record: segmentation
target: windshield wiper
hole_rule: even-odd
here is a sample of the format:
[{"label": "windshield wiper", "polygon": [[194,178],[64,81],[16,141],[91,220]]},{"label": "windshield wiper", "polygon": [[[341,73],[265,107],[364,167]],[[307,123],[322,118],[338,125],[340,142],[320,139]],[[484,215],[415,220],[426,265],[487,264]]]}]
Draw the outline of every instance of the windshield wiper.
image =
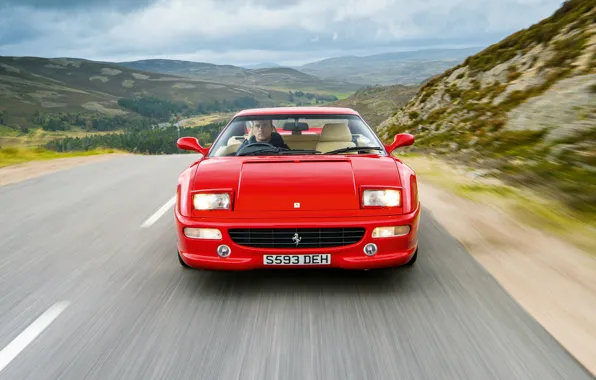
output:
[{"label": "windshield wiper", "polygon": [[269,153],[277,155],[302,154],[313,154],[322,153],[316,150],[300,149],[291,150],[284,148],[278,148],[274,149],[270,148],[265,148],[256,150],[252,151],[244,152],[236,155],[241,156],[253,155],[256,154]]},{"label": "windshield wiper", "polygon": [[243,152],[236,155],[239,156],[244,156],[258,154],[266,153],[277,154],[281,154],[281,150],[278,148],[274,149],[268,148],[262,148],[264,149],[259,149],[251,151]]},{"label": "windshield wiper", "polygon": [[340,153],[356,151],[377,150],[381,151],[384,150],[380,147],[369,147],[360,146],[356,147],[349,147],[326,152],[323,154],[336,154]]},{"label": "windshield wiper", "polygon": [[300,149],[295,149],[293,150],[283,150],[279,152],[282,154],[307,154],[309,153],[314,154],[321,153],[321,152],[316,150]]}]

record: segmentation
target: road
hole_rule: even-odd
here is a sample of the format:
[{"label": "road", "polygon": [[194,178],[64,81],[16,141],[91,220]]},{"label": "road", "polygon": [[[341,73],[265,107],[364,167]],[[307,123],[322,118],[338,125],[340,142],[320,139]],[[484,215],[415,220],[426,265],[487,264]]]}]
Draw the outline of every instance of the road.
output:
[{"label": "road", "polygon": [[145,222],[174,196],[177,175],[192,161],[193,156],[126,156],[80,166],[0,188],[0,380],[97,379],[256,379],[322,379],[326,380],[403,379],[555,379],[574,380],[593,379],[563,348],[514,302],[450,235],[424,210],[421,225],[420,255],[415,267],[385,274],[326,271],[221,273],[183,270],[176,258],[172,208],[149,223]]}]

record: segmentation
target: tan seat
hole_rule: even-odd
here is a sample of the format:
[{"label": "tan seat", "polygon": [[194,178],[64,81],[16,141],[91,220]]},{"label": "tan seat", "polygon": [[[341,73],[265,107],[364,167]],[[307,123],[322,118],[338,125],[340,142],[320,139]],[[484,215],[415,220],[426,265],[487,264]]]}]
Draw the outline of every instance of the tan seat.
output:
[{"label": "tan seat", "polygon": [[235,143],[231,145],[222,146],[218,148],[214,156],[220,157],[221,156],[225,156],[232,153],[236,153],[241,144],[237,144]]},{"label": "tan seat", "polygon": [[227,145],[240,144],[245,140],[245,137],[243,136],[234,136],[230,137],[227,143]]},{"label": "tan seat", "polygon": [[319,134],[301,134],[295,135],[289,134],[285,134],[281,136],[290,149],[301,149],[314,150],[319,142]]},{"label": "tan seat", "polygon": [[349,147],[354,147],[355,145],[352,139],[352,135],[348,126],[342,123],[329,123],[324,125],[320,137],[319,142],[316,146],[316,150],[317,150],[323,153],[334,150]]}]

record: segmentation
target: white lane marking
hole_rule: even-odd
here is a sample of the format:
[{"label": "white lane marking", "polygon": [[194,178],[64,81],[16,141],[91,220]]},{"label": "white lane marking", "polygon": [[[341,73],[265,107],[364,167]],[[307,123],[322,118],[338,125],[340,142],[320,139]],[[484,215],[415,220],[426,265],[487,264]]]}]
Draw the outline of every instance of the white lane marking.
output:
[{"label": "white lane marking", "polygon": [[150,227],[151,226],[164,214],[175,204],[177,196],[174,196],[165,204],[150,217],[143,223],[141,227],[146,228]]},{"label": "white lane marking", "polygon": [[55,304],[46,311],[40,316],[0,352],[0,372],[43,331],[64,311],[69,304],[69,302],[60,302]]}]

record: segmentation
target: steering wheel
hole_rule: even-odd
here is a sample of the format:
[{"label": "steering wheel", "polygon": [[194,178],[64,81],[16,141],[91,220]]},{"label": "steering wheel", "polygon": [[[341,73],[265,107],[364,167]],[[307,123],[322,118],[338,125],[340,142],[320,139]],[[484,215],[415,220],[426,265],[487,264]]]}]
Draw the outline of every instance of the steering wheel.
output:
[{"label": "steering wheel", "polygon": [[248,148],[259,148],[257,147],[266,148],[271,148],[271,150],[276,151],[279,149],[273,145],[265,142],[257,142],[253,143],[250,143],[241,148],[237,150],[236,155],[237,155],[241,152],[246,150]]}]

